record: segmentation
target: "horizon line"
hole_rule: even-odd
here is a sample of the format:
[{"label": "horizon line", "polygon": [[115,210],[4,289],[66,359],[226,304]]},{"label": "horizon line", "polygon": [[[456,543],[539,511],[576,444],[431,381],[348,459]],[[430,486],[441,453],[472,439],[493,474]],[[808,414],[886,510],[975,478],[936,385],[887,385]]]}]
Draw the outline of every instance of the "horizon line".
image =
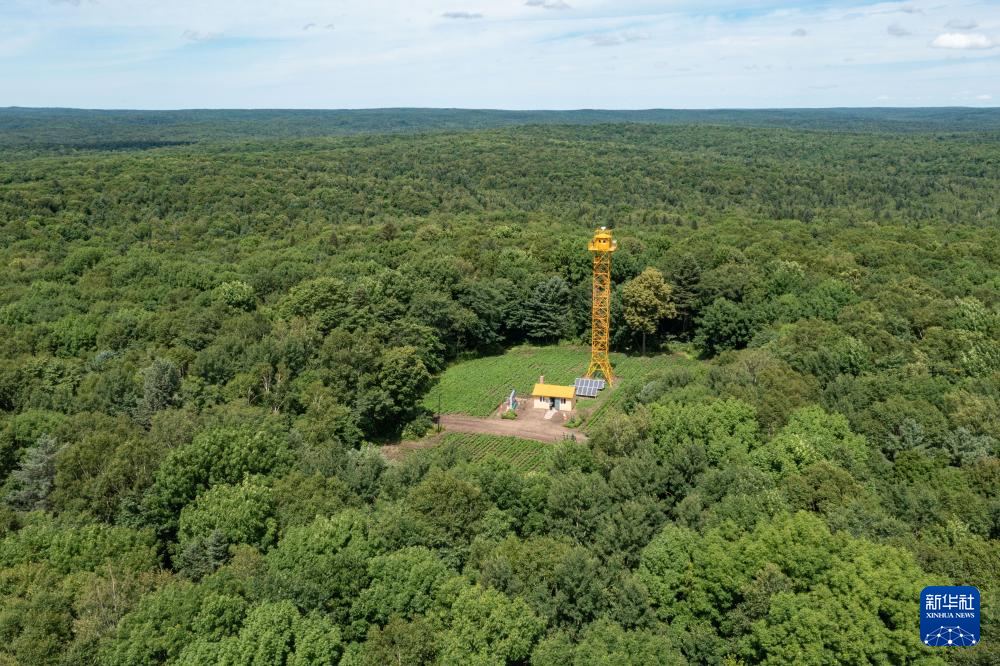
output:
[{"label": "horizon line", "polygon": [[584,112],[607,113],[676,112],[737,112],[760,111],[822,111],[897,110],[972,110],[981,111],[1000,110],[1000,105],[990,106],[947,105],[895,106],[835,106],[741,107],[666,107],[610,108],[586,107],[546,108],[463,107],[451,106],[329,107],[172,107],[110,107],[38,106],[0,105],[0,111],[22,110],[29,111],[148,112],[236,111],[283,111],[324,112],[401,111],[444,111],[530,113],[561,113]]}]

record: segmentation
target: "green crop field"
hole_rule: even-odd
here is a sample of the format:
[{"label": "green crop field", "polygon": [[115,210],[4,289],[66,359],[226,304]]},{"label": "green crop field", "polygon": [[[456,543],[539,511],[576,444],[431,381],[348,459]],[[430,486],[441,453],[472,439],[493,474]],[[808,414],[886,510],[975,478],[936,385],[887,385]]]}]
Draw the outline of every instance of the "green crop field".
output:
[{"label": "green crop field", "polygon": [[[528,396],[535,382],[543,374],[547,383],[570,385],[586,371],[589,360],[589,348],[578,346],[558,346],[540,347],[522,346],[510,350],[503,355],[481,358],[452,365],[441,375],[439,384],[429,392],[424,403],[428,409],[436,412],[440,404],[441,413],[461,413],[481,417],[489,416],[509,395],[511,389],[516,389],[519,396]],[[621,387],[640,380],[651,372],[685,360],[675,355],[636,357],[613,353],[611,357],[616,374],[622,381]],[[584,410],[603,401],[603,395],[597,400],[582,399],[578,405]]]},{"label": "green crop field", "polygon": [[491,457],[495,457],[510,464],[515,469],[522,472],[531,471],[539,467],[544,460],[548,445],[539,442],[512,437],[481,434],[447,433],[441,438],[440,445],[452,445],[469,454],[472,461],[478,461]]}]

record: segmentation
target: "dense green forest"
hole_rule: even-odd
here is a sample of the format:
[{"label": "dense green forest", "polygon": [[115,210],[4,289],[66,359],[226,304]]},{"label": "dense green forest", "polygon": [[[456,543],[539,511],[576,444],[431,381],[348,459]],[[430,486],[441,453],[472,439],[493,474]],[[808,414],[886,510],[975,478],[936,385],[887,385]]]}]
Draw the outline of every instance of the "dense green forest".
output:
[{"label": "dense green forest", "polygon": [[[350,137],[271,124],[251,111],[232,132],[189,116],[181,129],[150,130],[113,116],[76,125],[73,112],[0,112],[0,174],[0,664],[742,664],[1000,664],[1000,145],[996,110],[948,128],[948,112],[912,112],[913,127],[841,124],[843,114],[814,112],[810,129],[713,123],[552,124],[454,131],[371,133],[409,120],[386,112]],[[424,399],[445,366],[523,343],[589,342],[589,237],[600,224],[615,230],[613,346],[620,353],[685,349],[693,361],[658,371],[588,430],[589,442],[554,445],[530,472],[444,444],[389,463],[377,445],[420,436],[431,426]],[[929,584],[976,585],[983,598],[983,639],[975,648],[933,649],[920,644],[917,594]],[[659,271],[671,301],[647,331],[626,308],[630,295]],[[45,113],[63,113],[66,124],[46,131]]]},{"label": "dense green forest", "polygon": [[631,111],[586,110],[564,111],[523,111],[444,109],[272,110],[188,110],[164,111],[48,109],[0,108],[0,148],[36,151],[123,150],[151,148],[166,145],[233,140],[290,138],[379,133],[402,133],[499,128],[528,125],[587,125],[625,123],[796,128],[804,130],[975,133],[993,142],[1000,127],[1000,110],[988,108],[885,108],[718,110],[680,110],[658,109]]}]

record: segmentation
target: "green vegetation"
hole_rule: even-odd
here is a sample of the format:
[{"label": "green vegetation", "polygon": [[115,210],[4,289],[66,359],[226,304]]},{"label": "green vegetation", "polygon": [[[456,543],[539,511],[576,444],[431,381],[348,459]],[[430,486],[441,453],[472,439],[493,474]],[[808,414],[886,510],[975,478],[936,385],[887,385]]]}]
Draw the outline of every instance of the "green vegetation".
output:
[{"label": "green vegetation", "polygon": [[941,132],[979,132],[1000,130],[1000,111],[986,108],[866,109],[673,110],[614,111],[594,110],[560,111],[521,111],[440,109],[288,110],[197,110],[155,111],[0,108],[0,148],[26,148],[32,151],[137,150],[192,143],[363,134],[405,133],[498,128],[529,125],[592,125],[614,123],[772,127],[850,131]]},{"label": "green vegetation", "polygon": [[[0,175],[0,664],[540,664],[592,663],[741,664],[1000,664],[1000,243],[1000,135],[989,111],[787,112],[810,129],[751,127],[761,115],[727,112],[743,126],[625,124],[538,126],[420,134],[325,136],[323,117],[300,133],[285,115],[251,111],[231,133],[196,113],[158,131],[115,115],[40,112],[33,122],[17,110],[0,112],[4,149]],[[585,242],[602,223],[615,228],[613,348],[623,383],[588,416],[586,443],[551,444],[445,434],[445,443],[388,463],[376,445],[426,431],[440,385],[443,410],[483,414],[538,379],[569,383],[587,364],[591,260]],[[974,648],[935,650],[918,643],[916,593],[923,585],[974,584],[983,592],[983,640]],[[621,292],[650,267],[662,275],[675,311],[639,307],[630,325]],[[142,139],[198,143],[142,149]],[[395,131],[413,117],[380,112]]]},{"label": "green vegetation", "polygon": [[523,398],[530,396],[533,386],[543,374],[549,383],[568,384],[585,372],[589,358],[589,351],[581,347],[534,347],[528,346],[511,349],[500,355],[456,363],[443,372],[436,386],[429,392],[424,404],[428,409],[436,410],[440,404],[441,413],[462,413],[483,417],[490,415],[509,395],[512,388]]},{"label": "green vegetation", "polygon": [[620,293],[623,305],[624,320],[630,329],[640,332],[642,341],[641,348],[642,356],[646,355],[646,334],[655,334],[667,318],[676,318],[678,313],[672,297],[673,287],[664,281],[662,273],[655,268],[650,267],[622,286]]},{"label": "green vegetation", "polygon": [[529,472],[535,470],[544,462],[546,452],[551,446],[539,442],[512,437],[497,436],[481,434],[444,433],[438,445],[455,447],[459,456],[466,457],[472,462],[480,462],[488,458],[494,458],[503,462],[518,472]]},{"label": "green vegetation", "polygon": [[[527,399],[540,376],[544,375],[546,383],[572,385],[575,378],[583,376],[589,363],[590,351],[588,347],[572,346],[519,346],[506,351],[503,355],[485,357],[457,363],[448,367],[441,375],[438,383],[427,395],[424,401],[425,408],[436,412],[439,402],[442,413],[460,413],[483,417],[492,414],[514,389],[522,399]],[[652,372],[669,367],[677,361],[678,357],[666,355],[644,358],[617,353],[611,353],[612,364],[624,385],[642,385],[645,378]],[[603,392],[598,400],[580,399],[580,409],[588,409],[604,400]]]}]

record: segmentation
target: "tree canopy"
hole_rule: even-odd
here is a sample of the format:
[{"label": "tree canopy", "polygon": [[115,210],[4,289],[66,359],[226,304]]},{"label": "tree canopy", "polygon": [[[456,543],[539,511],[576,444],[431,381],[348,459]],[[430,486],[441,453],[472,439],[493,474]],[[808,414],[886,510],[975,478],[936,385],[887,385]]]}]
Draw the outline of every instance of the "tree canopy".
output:
[{"label": "tree canopy", "polygon": [[[0,664],[741,664],[998,663],[1000,538],[1000,142],[994,115],[966,110],[719,112],[685,124],[686,113],[543,115],[392,112],[99,113],[0,111],[0,482]],[[559,344],[566,355],[590,343],[591,267],[586,240],[599,225],[614,227],[612,349],[635,368],[656,361],[643,380],[619,385],[600,409],[579,412],[588,440],[548,446],[531,470],[445,442],[390,461],[378,446],[420,436],[431,426],[428,394],[446,367],[527,343]],[[924,585],[954,583],[981,589],[984,640],[972,649],[936,650],[919,643],[917,595]]]}]

